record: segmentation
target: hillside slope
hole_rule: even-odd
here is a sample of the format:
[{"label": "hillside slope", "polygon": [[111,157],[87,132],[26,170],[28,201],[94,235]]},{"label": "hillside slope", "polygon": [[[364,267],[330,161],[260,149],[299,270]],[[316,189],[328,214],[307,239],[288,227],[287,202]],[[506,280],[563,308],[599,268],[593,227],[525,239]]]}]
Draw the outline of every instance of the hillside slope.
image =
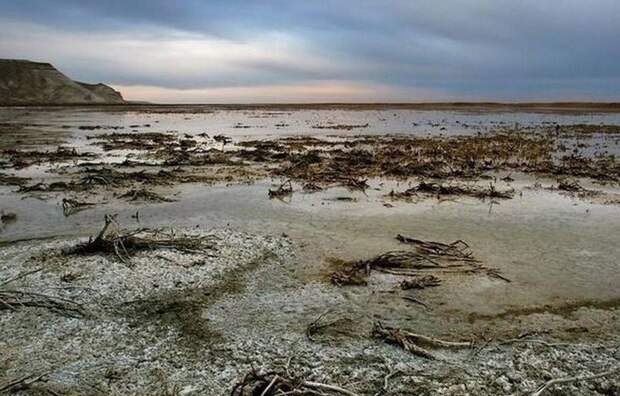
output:
[{"label": "hillside slope", "polygon": [[76,104],[121,104],[125,103],[120,93],[103,84],[89,84],[73,81],[50,64],[20,60],[0,59],[0,105],[53,105]]}]

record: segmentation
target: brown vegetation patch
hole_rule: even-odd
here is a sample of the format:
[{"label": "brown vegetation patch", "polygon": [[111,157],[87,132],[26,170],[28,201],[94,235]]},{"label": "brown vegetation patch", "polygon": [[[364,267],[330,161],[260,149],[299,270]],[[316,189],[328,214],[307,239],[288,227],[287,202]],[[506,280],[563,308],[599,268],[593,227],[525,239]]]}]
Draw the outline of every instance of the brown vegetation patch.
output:
[{"label": "brown vegetation patch", "polygon": [[348,285],[365,285],[372,270],[399,276],[412,277],[415,285],[416,279],[419,285],[434,286],[439,284],[439,279],[434,277],[430,278],[419,278],[428,275],[434,275],[454,273],[472,274],[480,273],[509,282],[509,280],[501,275],[498,270],[484,266],[479,260],[475,258],[468,244],[460,240],[448,244],[439,242],[426,241],[398,235],[396,239],[403,243],[412,246],[414,250],[397,250],[384,253],[369,259],[353,261],[347,261],[336,259],[331,259],[331,263],[339,268],[330,275],[331,282],[339,286]]},{"label": "brown vegetation patch", "polygon": [[91,139],[98,140],[94,144],[102,147],[105,151],[126,149],[137,150],[150,150],[160,148],[162,145],[169,144],[176,141],[176,137],[171,134],[155,132],[127,133],[121,133],[115,132],[110,134],[104,134],[88,136],[87,139]]},{"label": "brown vegetation patch", "polygon": [[132,201],[160,202],[175,202],[175,200],[160,195],[151,191],[144,189],[132,189],[119,196],[122,198]]},{"label": "brown vegetation patch", "polygon": [[428,182],[422,182],[416,186],[408,189],[402,192],[391,191],[387,196],[392,199],[397,199],[409,200],[420,195],[426,196],[431,195],[440,198],[443,196],[468,196],[483,199],[511,199],[514,194],[513,190],[500,191],[496,189],[492,183],[487,187],[459,185],[451,185]]},{"label": "brown vegetation patch", "polygon": [[48,163],[56,163],[74,160],[95,158],[97,156],[92,153],[79,153],[75,147],[64,147],[60,146],[54,151],[24,151],[12,149],[8,149],[0,151],[0,164],[4,163],[3,167],[17,169],[24,168],[33,165]]}]

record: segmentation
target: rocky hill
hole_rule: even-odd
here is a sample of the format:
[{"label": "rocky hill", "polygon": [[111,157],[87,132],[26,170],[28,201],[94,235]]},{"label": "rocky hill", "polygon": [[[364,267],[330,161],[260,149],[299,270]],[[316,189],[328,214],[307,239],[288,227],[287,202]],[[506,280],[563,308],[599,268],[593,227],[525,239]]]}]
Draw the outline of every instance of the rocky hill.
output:
[{"label": "rocky hill", "polygon": [[90,84],[73,81],[48,63],[33,62],[24,60],[0,59],[0,105],[55,105],[78,104],[121,104],[126,103],[119,92],[104,84]]}]

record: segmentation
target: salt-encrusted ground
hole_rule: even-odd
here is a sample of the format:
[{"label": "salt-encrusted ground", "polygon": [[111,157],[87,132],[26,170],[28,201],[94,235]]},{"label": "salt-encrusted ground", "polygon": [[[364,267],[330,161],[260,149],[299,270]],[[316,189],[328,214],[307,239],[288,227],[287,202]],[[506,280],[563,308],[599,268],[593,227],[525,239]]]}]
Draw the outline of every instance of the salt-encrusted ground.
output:
[{"label": "salt-encrusted ground", "polygon": [[[113,255],[64,255],[60,252],[77,244],[78,240],[55,240],[44,242],[24,242],[3,247],[0,251],[0,284],[21,274],[26,276],[1,286],[0,289],[30,291],[65,299],[81,304],[82,312],[74,318],[45,308],[19,307],[0,311],[0,385],[28,375],[45,376],[18,392],[25,394],[131,394],[150,395],[191,394],[228,395],[234,384],[252,369],[287,371],[301,378],[339,386],[361,395],[414,395],[426,394],[467,395],[528,394],[551,378],[599,373],[619,365],[618,333],[613,331],[605,337],[578,336],[568,340],[544,334],[505,344],[492,340],[478,341],[475,348],[455,351],[433,350],[436,360],[427,360],[372,338],[365,328],[369,318],[359,319],[360,307],[351,307],[344,290],[321,282],[297,283],[289,274],[296,262],[296,245],[285,237],[253,235],[222,229],[210,231],[178,230],[179,234],[208,237],[210,247],[194,253],[181,253],[167,249],[139,252],[126,264]],[[617,373],[602,378],[556,386],[548,394],[616,395],[620,390],[620,377]],[[310,341],[304,330],[314,318],[310,313],[323,306],[336,311],[335,316],[347,319]],[[591,313],[593,318],[604,318],[612,329],[618,329],[618,314],[614,310]]]}]

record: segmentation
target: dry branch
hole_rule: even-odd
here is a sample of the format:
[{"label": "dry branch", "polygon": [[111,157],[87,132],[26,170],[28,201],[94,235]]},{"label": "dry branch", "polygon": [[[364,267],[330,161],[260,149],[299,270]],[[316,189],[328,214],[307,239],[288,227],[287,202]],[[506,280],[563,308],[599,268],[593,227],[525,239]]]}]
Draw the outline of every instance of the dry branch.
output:
[{"label": "dry branch", "polygon": [[395,344],[410,352],[419,356],[435,360],[435,356],[429,351],[423,348],[421,345],[440,348],[470,348],[473,344],[470,342],[461,342],[447,341],[419,334],[414,333],[401,329],[384,326],[380,323],[376,323],[373,332],[373,336],[384,340],[389,343]]},{"label": "dry branch", "polygon": [[613,368],[604,372],[592,375],[577,376],[561,378],[557,378],[550,380],[544,384],[539,387],[531,396],[539,396],[543,394],[546,390],[558,384],[568,383],[582,381],[586,381],[605,377],[613,374],[620,371],[620,365]]},{"label": "dry branch", "polygon": [[32,374],[24,376],[14,380],[9,380],[7,383],[0,385],[0,393],[5,392],[17,392],[21,390],[27,390],[33,384],[44,379],[51,372],[45,372],[41,374]]},{"label": "dry branch", "polygon": [[71,300],[63,298],[40,293],[21,290],[0,290],[0,310],[5,309],[16,311],[21,308],[28,307],[44,308],[65,316],[72,317],[86,317],[86,313],[81,304]]}]

